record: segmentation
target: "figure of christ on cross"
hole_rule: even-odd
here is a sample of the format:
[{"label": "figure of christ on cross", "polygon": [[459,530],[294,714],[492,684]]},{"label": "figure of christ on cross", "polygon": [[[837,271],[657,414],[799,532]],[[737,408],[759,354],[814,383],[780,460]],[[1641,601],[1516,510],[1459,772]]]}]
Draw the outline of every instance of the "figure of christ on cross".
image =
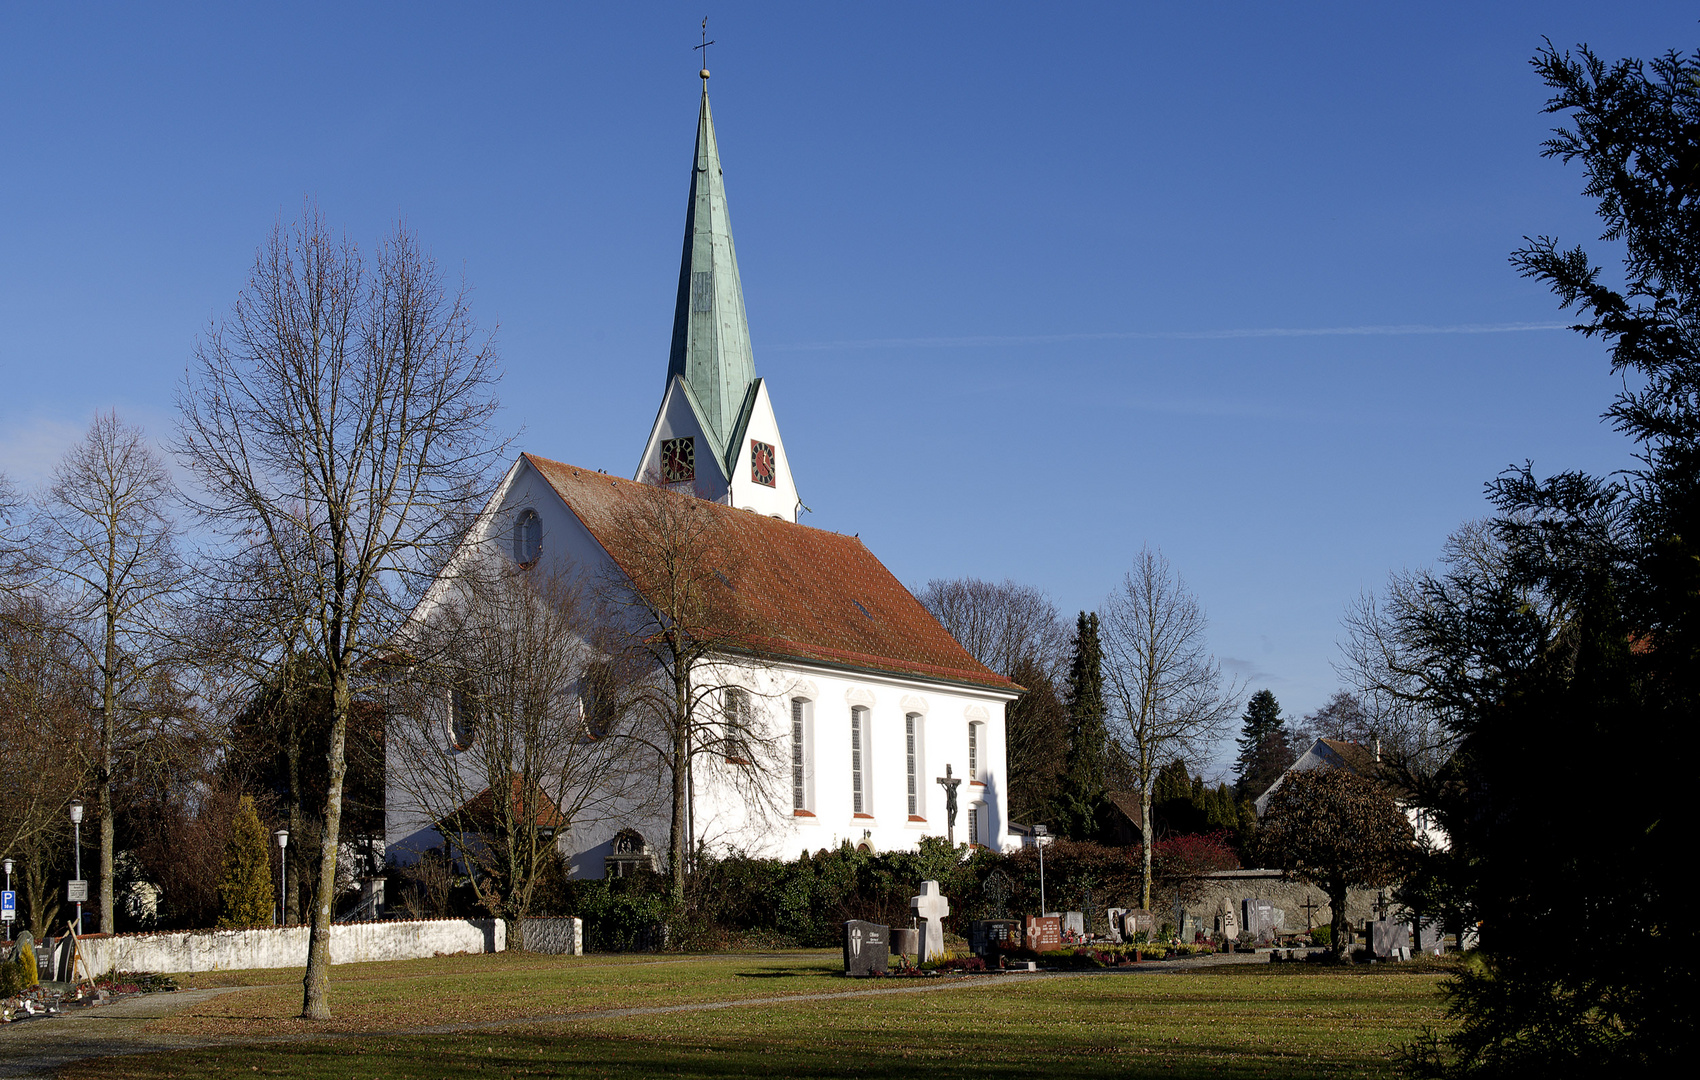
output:
[{"label": "figure of christ on cross", "polygon": [[947,841],[951,847],[955,848],[954,837],[954,825],[957,814],[957,789],[962,780],[952,776],[952,766],[947,763],[945,776],[936,778],[936,782],[944,787],[946,795],[947,827]]}]

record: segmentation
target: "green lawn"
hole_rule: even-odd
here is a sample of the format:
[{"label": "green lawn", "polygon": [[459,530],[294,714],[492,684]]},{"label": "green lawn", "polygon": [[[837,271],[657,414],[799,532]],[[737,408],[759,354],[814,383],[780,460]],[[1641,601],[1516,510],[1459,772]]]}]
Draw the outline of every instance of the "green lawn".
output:
[{"label": "green lawn", "polygon": [[[1391,1076],[1394,1050],[1427,1025],[1441,1025],[1436,973],[1399,966],[1327,970],[1281,965],[1042,979],[997,985],[970,979],[936,992],[753,1004],[730,1008],[635,1016],[583,1015],[584,1011],[888,988],[892,981],[842,980],[823,956],[720,958],[654,963],[654,958],[510,959],[467,957],[413,963],[451,969],[408,974],[408,964],[337,968],[338,1027],[371,1031],[369,1035],[108,1059],[69,1070],[66,1077],[179,1077],[236,1073],[301,1077],[654,1076],[1096,1077],[1100,1076],[1245,1077]],[[276,1011],[296,988],[264,987],[227,995],[166,1024],[173,1031],[260,1037],[303,1031]],[[570,1012],[582,1015],[547,1023],[510,1022],[496,1028],[453,1034],[402,1034],[400,1027]]]}]

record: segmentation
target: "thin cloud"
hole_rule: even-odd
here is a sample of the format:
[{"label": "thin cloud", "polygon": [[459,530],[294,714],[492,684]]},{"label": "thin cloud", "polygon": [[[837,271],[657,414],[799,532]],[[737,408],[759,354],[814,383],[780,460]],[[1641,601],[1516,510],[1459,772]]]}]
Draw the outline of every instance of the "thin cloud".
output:
[{"label": "thin cloud", "polygon": [[869,339],[780,344],[768,348],[780,351],[813,351],[900,348],[953,348],[1064,343],[1073,342],[1140,340],[1203,340],[1351,336],[1475,335],[1569,330],[1571,323],[1510,323],[1435,325],[1431,324],[1407,324],[1298,328],[1251,328],[1184,331],[1138,331],[1029,335],[998,335]]}]

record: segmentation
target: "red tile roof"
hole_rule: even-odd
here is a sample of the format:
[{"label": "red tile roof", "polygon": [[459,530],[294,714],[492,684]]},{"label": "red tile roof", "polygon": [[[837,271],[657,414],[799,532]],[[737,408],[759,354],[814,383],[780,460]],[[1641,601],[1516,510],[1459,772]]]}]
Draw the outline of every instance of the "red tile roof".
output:
[{"label": "red tile roof", "polygon": [[[528,800],[523,793],[523,779],[516,773],[510,776],[512,806],[516,817],[523,820],[527,815],[528,805],[535,808],[532,812],[532,826],[541,829],[558,829],[568,825],[567,819],[558,806],[536,783],[532,784],[533,797]],[[443,822],[469,822],[478,828],[493,832],[498,815],[491,789],[486,788],[449,815],[445,815]]]},{"label": "red tile roof", "polygon": [[[696,499],[702,510],[716,515],[728,541],[745,555],[731,572],[732,595],[773,635],[760,644],[777,657],[868,671],[941,680],[1014,694],[1022,688],[979,663],[947,632],[858,539]],[[624,570],[635,556],[624,548],[618,523],[644,510],[642,500],[658,497],[692,499],[636,482],[526,454],[526,458]]]}]

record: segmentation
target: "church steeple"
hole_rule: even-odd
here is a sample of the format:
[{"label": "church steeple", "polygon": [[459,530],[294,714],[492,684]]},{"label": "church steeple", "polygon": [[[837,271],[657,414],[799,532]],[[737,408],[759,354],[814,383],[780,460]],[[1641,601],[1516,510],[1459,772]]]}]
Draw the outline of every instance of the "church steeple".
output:
[{"label": "church steeple", "polygon": [[734,448],[739,421],[756,378],[719,154],[705,78],[701,97],[667,380],[679,375],[693,393],[704,424],[715,444],[716,456],[723,458]]},{"label": "church steeple", "polygon": [[666,386],[662,402],[634,478],[692,492],[698,496],[793,522],[802,509],[765,382],[756,375],[707,88],[708,71],[704,69],[696,142]]}]

